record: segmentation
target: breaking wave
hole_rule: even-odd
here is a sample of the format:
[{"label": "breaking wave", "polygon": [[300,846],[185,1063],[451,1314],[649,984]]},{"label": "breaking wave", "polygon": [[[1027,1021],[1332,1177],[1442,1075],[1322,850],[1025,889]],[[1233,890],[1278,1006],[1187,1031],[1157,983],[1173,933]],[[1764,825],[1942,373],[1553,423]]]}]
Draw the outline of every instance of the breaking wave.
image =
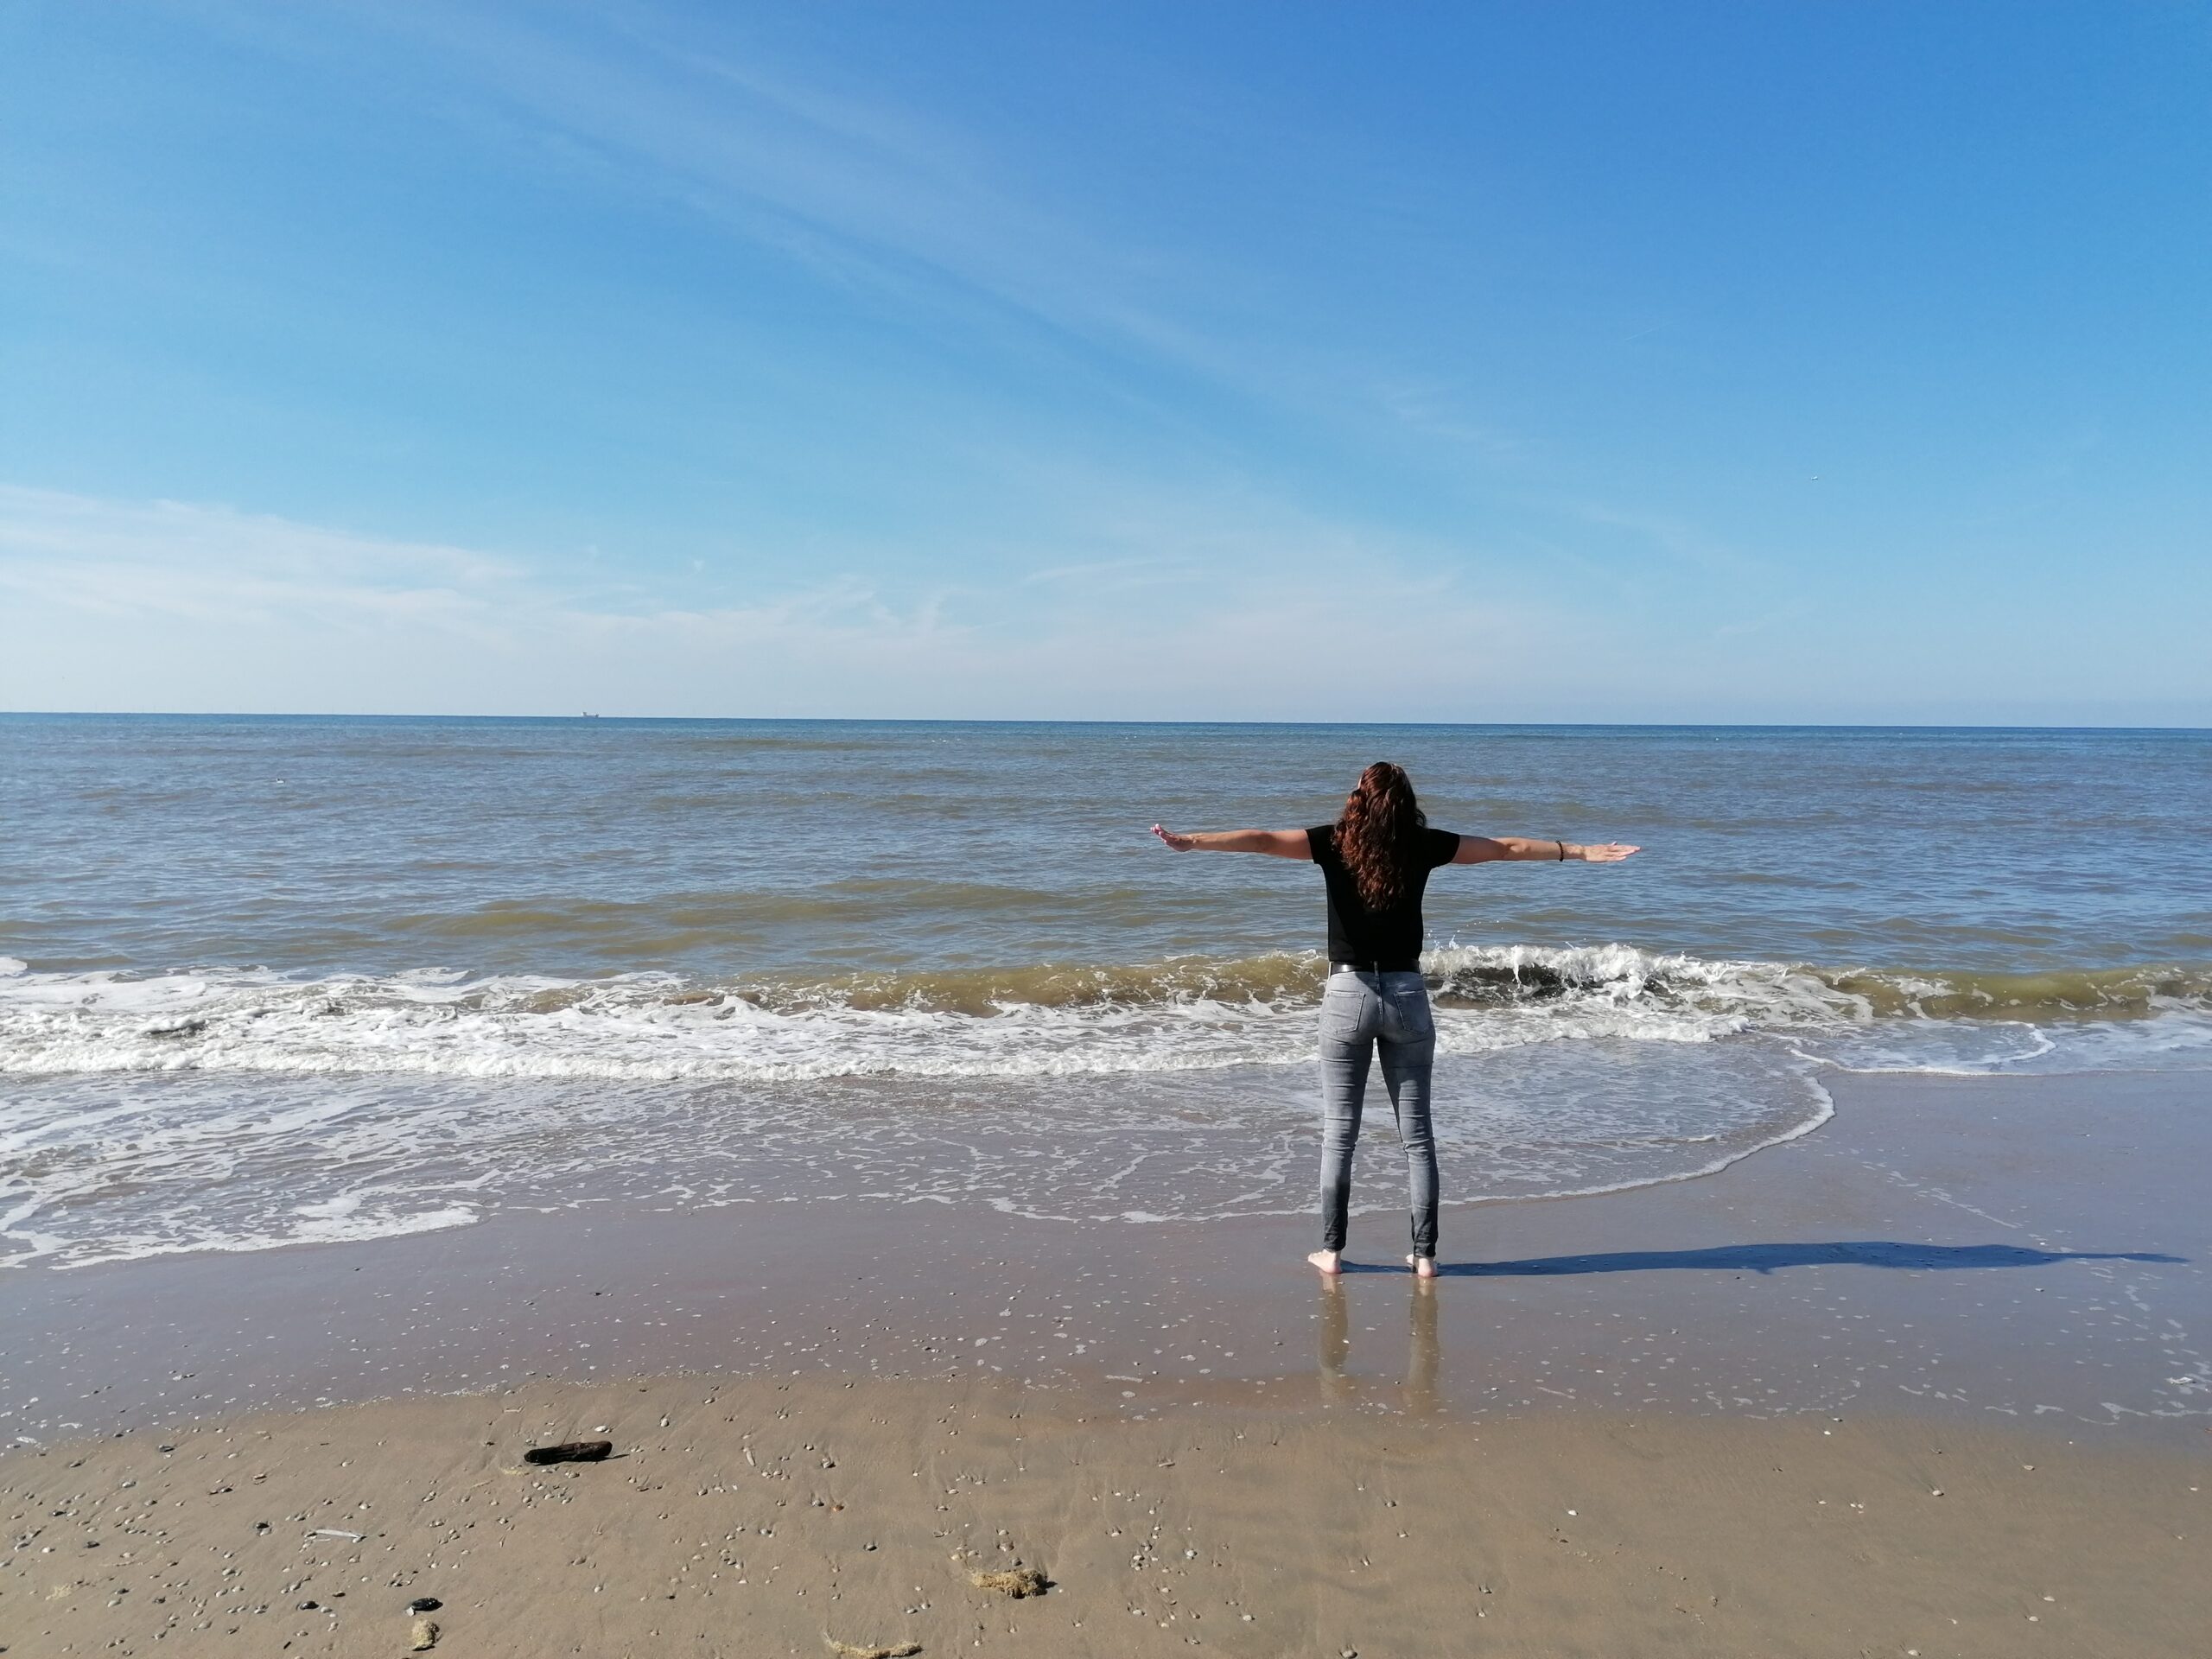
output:
[{"label": "breaking wave", "polygon": [[[428,1077],[781,1082],[842,1077],[983,1078],[1183,1072],[1308,1061],[1325,964],[1315,956],[1278,955],[710,982],[656,972],[578,979],[445,970],[302,978],[251,969],[159,975],[37,972],[0,958],[0,1076],[130,1072],[385,1074]],[[2171,965],[2029,973],[1881,971],[1654,953],[1621,944],[1576,948],[1452,945],[1426,955],[1443,1053],[1471,1055],[1547,1043],[1599,1039],[1698,1045],[1750,1033],[1784,1037],[1837,1064],[1952,1069],[2025,1064],[2070,1054],[2093,1062],[2212,1050],[2212,969]]]},{"label": "breaking wave", "polygon": [[[1309,1205],[1318,958],[1282,956],[714,982],[652,973],[582,980],[442,971],[302,978],[256,970],[132,976],[42,972],[0,958],[0,1264],[71,1266],[194,1250],[251,1250],[443,1230],[506,1210],[618,1204],[691,1207],[804,1198],[976,1204],[1039,1219],[1151,1221],[1294,1213]],[[1619,944],[1575,950],[1452,945],[1424,959],[1438,1009],[1437,1140],[1452,1203],[1592,1192],[1702,1176],[1818,1127],[1833,1110],[1821,1077],[1831,1070],[1958,1072],[2212,1065],[2212,976],[2170,966],[2032,975],[1874,972],[1653,953]],[[1363,1160],[1361,1208],[1403,1204],[1389,1157]]]}]

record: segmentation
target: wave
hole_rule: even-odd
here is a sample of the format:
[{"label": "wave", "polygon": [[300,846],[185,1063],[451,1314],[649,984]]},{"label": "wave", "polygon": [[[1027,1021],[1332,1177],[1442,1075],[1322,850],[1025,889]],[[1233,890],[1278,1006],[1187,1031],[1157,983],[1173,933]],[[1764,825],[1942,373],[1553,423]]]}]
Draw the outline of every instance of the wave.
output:
[{"label": "wave", "polygon": [[[212,1071],[542,1078],[801,1080],[841,1077],[1009,1077],[1189,1071],[1310,1060],[1325,963],[1311,954],[1278,953],[1233,958],[1187,957],[1132,964],[1058,964],[709,981],[653,971],[586,979],[429,969],[397,974],[293,977],[259,969],[159,974],[38,972],[0,958],[0,1075]],[[1471,1055],[1552,1042],[1601,1039],[1696,1045],[1758,1033],[1785,1037],[1840,1064],[1939,1054],[1942,1069],[2039,1060],[2061,1044],[2110,1053],[2212,1047],[2212,969],[2171,964],[2026,973],[1905,971],[1700,957],[1616,944],[1584,948],[1450,944],[1426,955],[1443,1052]]]},{"label": "wave", "polygon": [[1423,964],[1444,993],[1477,1004],[1593,994],[1690,1006],[1740,1006],[1763,1018],[1891,1018],[2026,1020],[2145,1017],[2177,1010],[2212,1011],[2212,967],[2166,964],[2022,972],[1848,969],[1656,954],[1618,944],[1592,948],[1448,947],[1425,956]]},{"label": "wave", "polygon": [[[1296,1213],[1310,1205],[1314,1014],[1325,965],[1313,956],[1280,955],[715,981],[639,973],[587,980],[442,970],[306,978],[238,969],[143,976],[41,971],[0,960],[0,1265],[69,1266],[191,1250],[254,1250],[459,1227],[502,1211],[618,1204],[692,1207],[811,1198],[974,1204],[1042,1220],[1194,1220]],[[1824,1079],[1834,1071],[1951,1072],[2212,1065],[2212,974],[2170,965],[2025,975],[1875,971],[1649,952],[1620,944],[1579,949],[1450,944],[1427,954],[1440,1039],[1437,1136],[1453,1203],[1567,1196],[1703,1176],[1817,1128],[1834,1110]],[[1357,1205],[1386,1211],[1403,1203],[1389,1157],[1366,1159]]]}]

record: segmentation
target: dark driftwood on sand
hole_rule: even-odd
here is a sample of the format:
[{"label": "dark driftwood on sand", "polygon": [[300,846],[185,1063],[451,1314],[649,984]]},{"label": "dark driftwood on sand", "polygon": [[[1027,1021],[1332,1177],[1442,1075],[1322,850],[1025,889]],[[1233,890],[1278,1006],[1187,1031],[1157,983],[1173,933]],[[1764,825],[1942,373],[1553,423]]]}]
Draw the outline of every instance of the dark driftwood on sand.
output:
[{"label": "dark driftwood on sand", "polygon": [[531,1448],[524,1453],[524,1463],[534,1465],[603,1460],[611,1455],[613,1448],[609,1440],[567,1443],[549,1446]]}]

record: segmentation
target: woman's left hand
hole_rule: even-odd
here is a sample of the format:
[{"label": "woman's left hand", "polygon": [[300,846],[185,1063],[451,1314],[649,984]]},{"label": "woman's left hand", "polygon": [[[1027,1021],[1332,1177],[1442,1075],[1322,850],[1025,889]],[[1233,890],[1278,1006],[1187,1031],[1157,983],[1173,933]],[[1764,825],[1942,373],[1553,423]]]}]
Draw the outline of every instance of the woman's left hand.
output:
[{"label": "woman's left hand", "polygon": [[1592,844],[1586,844],[1580,849],[1580,855],[1583,861],[1598,862],[1620,861],[1640,850],[1637,845],[1620,843]]}]

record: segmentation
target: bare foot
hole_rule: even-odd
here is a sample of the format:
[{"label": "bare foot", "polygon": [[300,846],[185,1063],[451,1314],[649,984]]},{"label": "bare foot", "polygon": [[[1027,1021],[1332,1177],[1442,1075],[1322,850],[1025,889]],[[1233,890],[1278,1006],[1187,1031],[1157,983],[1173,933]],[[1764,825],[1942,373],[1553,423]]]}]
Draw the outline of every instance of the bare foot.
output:
[{"label": "bare foot", "polygon": [[1334,1276],[1341,1273],[1340,1253],[1335,1250],[1323,1249],[1311,1253],[1306,1259],[1324,1275]]},{"label": "bare foot", "polygon": [[1417,1277],[1426,1280],[1434,1278],[1438,1273],[1433,1257],[1422,1257],[1409,1254],[1406,1259],[1414,1268]]}]

